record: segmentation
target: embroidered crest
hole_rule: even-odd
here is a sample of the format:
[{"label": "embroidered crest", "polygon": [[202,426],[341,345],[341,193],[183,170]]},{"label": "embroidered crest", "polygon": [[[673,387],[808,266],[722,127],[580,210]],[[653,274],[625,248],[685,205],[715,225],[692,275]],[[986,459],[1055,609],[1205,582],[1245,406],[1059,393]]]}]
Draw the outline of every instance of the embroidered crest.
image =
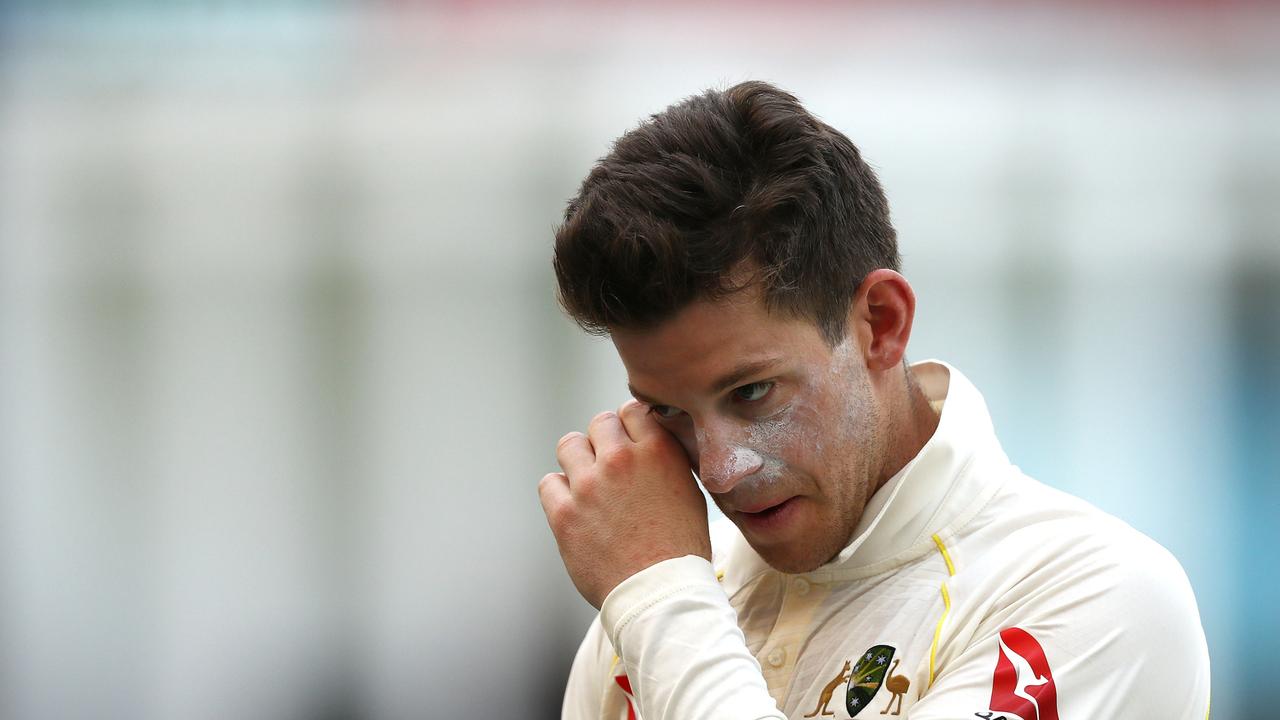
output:
[{"label": "embroidered crest", "polygon": [[[870,702],[880,688],[890,670],[890,663],[896,651],[894,647],[887,645],[876,645],[865,651],[858,661],[848,681],[846,696],[846,709],[851,717],[856,717]],[[905,677],[895,675],[905,681]]]}]

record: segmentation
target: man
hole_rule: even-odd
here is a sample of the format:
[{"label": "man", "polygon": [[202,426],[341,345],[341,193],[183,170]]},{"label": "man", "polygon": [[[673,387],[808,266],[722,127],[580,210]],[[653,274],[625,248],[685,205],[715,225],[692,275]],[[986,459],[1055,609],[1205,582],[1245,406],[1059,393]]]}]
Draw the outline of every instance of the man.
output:
[{"label": "man", "polygon": [[[679,102],[622,137],[586,178],[556,235],[555,263],[562,305],[586,330],[610,335],[627,370],[633,400],[561,438],[556,453],[563,472],[544,476],[538,490],[569,575],[586,600],[600,610],[575,659],[564,701],[564,718],[674,720],[895,716],[926,719],[1206,718],[1210,689],[1207,651],[1192,591],[1180,566],[1164,549],[1118,520],[1023,475],[1002,452],[980,394],[958,370],[942,362],[905,363],[916,299],[900,268],[896,239],[879,181],[847,138],[807,113],[794,97],[768,84],[751,82]],[[729,521],[711,530],[694,473]]]}]

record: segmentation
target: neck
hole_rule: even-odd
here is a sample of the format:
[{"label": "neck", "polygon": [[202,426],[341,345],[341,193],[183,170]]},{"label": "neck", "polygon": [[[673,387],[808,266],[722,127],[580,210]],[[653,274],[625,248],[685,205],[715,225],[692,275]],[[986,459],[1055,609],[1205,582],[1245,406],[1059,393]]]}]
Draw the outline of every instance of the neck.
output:
[{"label": "neck", "polygon": [[936,431],[941,415],[934,410],[923,390],[915,381],[904,361],[900,368],[894,371],[894,376],[890,381],[897,391],[890,394],[894,399],[887,407],[888,431],[890,435],[883,466],[870,493],[874,493],[916,456]]}]

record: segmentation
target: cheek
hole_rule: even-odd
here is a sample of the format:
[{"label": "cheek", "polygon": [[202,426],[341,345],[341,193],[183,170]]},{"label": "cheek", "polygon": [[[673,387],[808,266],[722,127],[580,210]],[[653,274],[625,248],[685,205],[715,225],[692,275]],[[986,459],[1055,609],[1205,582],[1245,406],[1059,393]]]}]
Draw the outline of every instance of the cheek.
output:
[{"label": "cheek", "polygon": [[788,411],[780,417],[774,419],[756,422],[748,427],[743,444],[748,448],[764,456],[776,458],[789,454],[789,450],[795,443],[795,427],[792,421],[793,411]]},{"label": "cheek", "polygon": [[814,489],[829,502],[840,505],[848,490],[847,483],[857,474],[852,471],[861,461],[862,449],[849,434],[850,418],[845,414],[841,398],[835,394],[821,396],[813,402],[797,408],[791,418],[790,431],[780,436],[785,442],[780,443],[776,454],[782,458],[795,474],[805,477]]},{"label": "cheek", "polygon": [[795,466],[802,471],[810,465],[816,454],[820,455],[823,444],[821,416],[811,406],[801,403],[796,403],[778,417],[752,425],[748,430],[744,445],[773,462],[765,464]]}]

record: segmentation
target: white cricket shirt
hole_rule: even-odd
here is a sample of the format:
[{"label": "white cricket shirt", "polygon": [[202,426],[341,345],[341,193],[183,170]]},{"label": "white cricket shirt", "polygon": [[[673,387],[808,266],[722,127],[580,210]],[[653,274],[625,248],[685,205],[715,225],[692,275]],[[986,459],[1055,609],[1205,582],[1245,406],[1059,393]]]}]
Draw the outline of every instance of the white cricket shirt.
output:
[{"label": "white cricket shirt", "polygon": [[1003,454],[981,395],[964,376],[943,362],[914,364],[912,371],[941,416],[936,432],[915,458],[872,496],[850,544],[831,562],[811,572],[791,576],[769,568],[728,520],[713,525],[713,564],[693,555],[661,562],[627,579],[610,593],[575,657],[564,700],[564,719],[667,720],[892,717],[920,720],[1098,720],[1111,718],[1172,720],[1208,718],[1210,679],[1207,648],[1192,590],[1180,565],[1164,548],[1112,516],[1023,475]]}]

